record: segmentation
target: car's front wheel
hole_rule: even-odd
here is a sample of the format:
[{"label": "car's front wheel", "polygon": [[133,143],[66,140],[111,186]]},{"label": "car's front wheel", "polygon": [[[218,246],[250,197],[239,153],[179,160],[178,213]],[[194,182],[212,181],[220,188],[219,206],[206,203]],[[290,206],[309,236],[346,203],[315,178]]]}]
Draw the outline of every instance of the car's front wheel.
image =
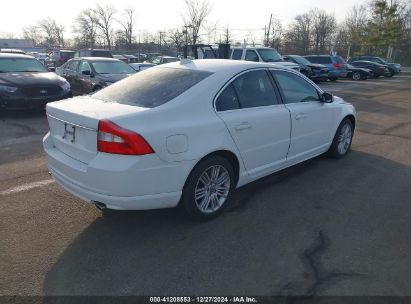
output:
[{"label": "car's front wheel", "polygon": [[389,69],[389,73],[384,75],[384,77],[393,77],[395,73],[393,69]]},{"label": "car's front wheel", "polygon": [[182,199],[180,203],[182,208],[189,217],[196,220],[207,220],[213,218],[222,212],[226,206],[228,200],[235,186],[235,174],[232,164],[226,159],[216,154],[206,158],[196,165],[187,180],[183,190]]},{"label": "car's front wheel", "polygon": [[358,81],[362,79],[362,76],[360,72],[354,72],[352,75],[352,79]]},{"label": "car's front wheel", "polygon": [[341,122],[338,128],[333,140],[332,144],[328,152],[333,157],[337,158],[341,158],[345,156],[348,152],[351,146],[353,134],[354,134],[354,130],[353,125],[350,119],[346,118]]}]

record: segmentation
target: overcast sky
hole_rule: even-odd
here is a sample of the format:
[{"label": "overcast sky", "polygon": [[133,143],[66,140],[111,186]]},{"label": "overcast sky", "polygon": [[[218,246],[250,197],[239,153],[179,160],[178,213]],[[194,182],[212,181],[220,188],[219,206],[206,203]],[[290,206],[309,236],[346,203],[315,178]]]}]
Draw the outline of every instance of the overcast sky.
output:
[{"label": "overcast sky", "polygon": [[[213,23],[217,22],[222,27],[228,26],[235,30],[235,35],[239,35],[241,30],[252,29],[262,29],[268,23],[271,12],[285,24],[290,22],[295,16],[316,7],[320,8],[335,14],[338,21],[343,20],[349,8],[354,5],[362,3],[366,0],[347,0],[341,1],[319,0],[215,0],[209,0],[212,6],[212,10],[208,20]],[[32,24],[41,19],[50,16],[66,27],[66,37],[71,36],[72,22],[81,10],[88,7],[93,7],[95,0],[12,0],[4,3],[0,12],[0,33],[13,33],[17,36],[21,36],[23,27]],[[128,6],[135,7],[137,14],[136,30],[146,30],[152,32],[174,28],[181,24],[181,15],[185,10],[184,0],[158,0],[154,1],[142,0],[104,0],[98,2],[102,4],[109,3],[113,5],[120,11]]]}]

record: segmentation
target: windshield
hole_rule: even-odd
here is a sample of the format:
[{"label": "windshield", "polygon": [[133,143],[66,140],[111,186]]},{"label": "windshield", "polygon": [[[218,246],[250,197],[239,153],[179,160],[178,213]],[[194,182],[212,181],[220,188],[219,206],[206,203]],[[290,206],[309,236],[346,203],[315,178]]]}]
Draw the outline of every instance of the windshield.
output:
[{"label": "windshield", "polygon": [[161,68],[152,68],[143,71],[105,88],[92,95],[92,97],[104,101],[143,107],[146,108],[153,108],[161,105],[173,99],[186,91],[213,73],[187,69]]},{"label": "windshield", "polygon": [[259,49],[257,50],[261,57],[264,62],[278,62],[283,61],[283,59],[279,53],[276,50],[272,49]]},{"label": "windshield", "polygon": [[13,72],[47,72],[46,68],[37,60],[36,59],[24,58],[0,58],[0,73]]},{"label": "windshield", "polygon": [[125,63],[120,61],[93,61],[95,62],[91,62],[97,74],[130,74],[135,73],[135,70]]},{"label": "windshield", "polygon": [[306,65],[312,63],[303,57],[299,56],[298,56],[294,56],[292,57],[297,63]]}]

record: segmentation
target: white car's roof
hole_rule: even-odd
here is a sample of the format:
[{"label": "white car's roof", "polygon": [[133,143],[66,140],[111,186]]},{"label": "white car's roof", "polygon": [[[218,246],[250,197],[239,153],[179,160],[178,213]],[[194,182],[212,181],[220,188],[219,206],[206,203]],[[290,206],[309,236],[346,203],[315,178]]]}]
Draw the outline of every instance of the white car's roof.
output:
[{"label": "white car's roof", "polygon": [[273,68],[284,69],[282,66],[271,63],[265,63],[245,61],[224,59],[204,59],[192,60],[182,59],[182,61],[165,64],[155,67],[158,68],[162,68],[166,67],[175,68],[183,68],[195,70],[207,71],[216,73],[221,72],[233,72],[231,73],[239,72],[243,70],[255,68]]}]

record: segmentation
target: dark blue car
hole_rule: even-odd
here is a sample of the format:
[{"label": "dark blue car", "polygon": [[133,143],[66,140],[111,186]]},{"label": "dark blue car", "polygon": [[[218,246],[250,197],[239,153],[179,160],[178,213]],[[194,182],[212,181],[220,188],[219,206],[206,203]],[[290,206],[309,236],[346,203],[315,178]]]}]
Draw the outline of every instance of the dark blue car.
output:
[{"label": "dark blue car", "polygon": [[341,56],[333,55],[308,55],[303,57],[307,58],[306,59],[313,63],[315,63],[324,65],[328,68],[329,72],[329,80],[334,81],[338,79],[339,78],[346,78],[348,73],[348,68],[346,63]]}]

